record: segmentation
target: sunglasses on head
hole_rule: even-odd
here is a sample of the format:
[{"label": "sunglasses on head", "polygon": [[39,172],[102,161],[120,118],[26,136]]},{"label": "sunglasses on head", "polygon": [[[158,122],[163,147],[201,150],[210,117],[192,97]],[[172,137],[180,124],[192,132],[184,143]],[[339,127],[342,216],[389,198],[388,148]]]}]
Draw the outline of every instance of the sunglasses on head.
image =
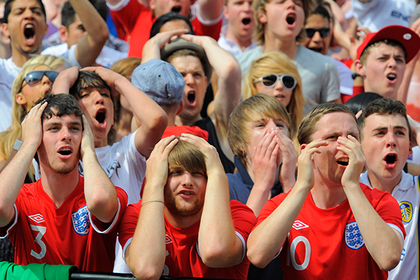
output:
[{"label": "sunglasses on head", "polygon": [[317,29],[313,28],[305,28],[306,34],[308,38],[312,38],[315,34],[317,32],[319,32],[321,37],[324,38],[328,37],[330,34],[330,28],[328,27],[325,27]]},{"label": "sunglasses on head", "polygon": [[38,84],[42,79],[44,75],[48,77],[48,79],[52,82],[54,82],[59,73],[53,70],[35,70],[37,71],[32,71],[27,74],[24,79],[24,80],[28,85],[32,86]]},{"label": "sunglasses on head", "polygon": [[277,84],[278,80],[280,80],[282,84],[283,88],[287,89],[288,90],[292,90],[296,87],[297,83],[296,79],[291,75],[287,74],[280,74],[282,75],[274,74],[271,74],[264,76],[257,79],[253,82],[261,82],[262,85],[266,88],[273,88]]}]

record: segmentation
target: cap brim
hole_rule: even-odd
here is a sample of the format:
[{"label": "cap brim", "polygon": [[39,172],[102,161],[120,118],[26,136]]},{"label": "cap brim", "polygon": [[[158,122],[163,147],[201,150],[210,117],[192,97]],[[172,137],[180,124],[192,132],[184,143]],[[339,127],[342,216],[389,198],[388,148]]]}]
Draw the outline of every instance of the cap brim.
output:
[{"label": "cap brim", "polygon": [[178,38],[169,44],[165,46],[161,49],[161,59],[167,61],[168,57],[173,53],[179,50],[185,49],[192,50],[198,53],[199,57],[202,62],[204,62],[203,69],[207,77],[209,82],[210,82],[212,71],[212,67],[209,62],[206,54],[204,49],[201,46],[191,42],[185,40],[181,38]]}]

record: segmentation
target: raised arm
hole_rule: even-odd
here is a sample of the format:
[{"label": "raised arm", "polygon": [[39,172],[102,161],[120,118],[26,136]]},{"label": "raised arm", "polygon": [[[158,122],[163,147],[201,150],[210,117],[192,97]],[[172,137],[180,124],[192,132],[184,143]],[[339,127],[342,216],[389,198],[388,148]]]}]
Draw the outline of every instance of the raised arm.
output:
[{"label": "raised arm", "polygon": [[185,34],[180,37],[197,44],[203,47],[210,63],[218,78],[218,90],[215,94],[214,103],[214,116],[211,116],[216,128],[219,137],[227,137],[228,121],[231,113],[241,101],[241,71],[238,63],[234,56],[225,50],[219,47],[215,40],[206,36],[197,36]]},{"label": "raised arm", "polygon": [[196,146],[204,153],[208,178],[198,237],[198,243],[200,256],[206,266],[213,267],[227,267],[235,265],[239,263],[243,255],[243,244],[239,237],[236,236],[230,208],[229,195],[228,180],[216,149],[202,138],[189,134],[182,134],[180,139]]},{"label": "raised arm", "polygon": [[167,116],[164,110],[153,100],[140,90],[135,87],[130,81],[118,73],[102,67],[90,67],[85,69],[87,70],[96,72],[111,88],[114,95],[117,92],[123,95],[131,106],[133,112],[141,123],[141,125],[136,132],[135,139],[135,144],[138,151],[144,156],[148,158],[155,145],[160,139],[167,125]]},{"label": "raised arm", "polygon": [[117,193],[115,187],[105,172],[100,165],[96,157],[92,131],[84,115],[83,117],[84,128],[82,141],[80,150],[81,154],[81,158],[84,168],[84,190],[87,206],[90,213],[104,223],[111,223],[118,209],[118,202]]},{"label": "raised arm", "polygon": [[38,104],[30,110],[22,124],[22,137],[23,143],[20,149],[9,163],[0,174],[0,227],[4,227],[10,223],[14,216],[14,211],[13,206],[23,185],[26,174],[34,156],[41,142],[42,136],[42,130],[41,117],[47,103]]},{"label": "raised arm", "polygon": [[86,35],[83,36],[77,44],[75,52],[75,55],[79,63],[82,67],[89,66],[94,64],[96,59],[100,53],[109,35],[109,31],[105,21],[102,18],[91,3],[87,0],[69,0],[76,13],[79,17],[86,31]]},{"label": "raised arm", "polygon": [[133,236],[131,244],[127,247],[125,255],[126,263],[137,279],[159,279],[162,273],[164,266],[166,254],[164,211],[164,187],[166,183],[168,174],[168,155],[178,141],[174,136],[170,136],[157,143],[147,162],[146,175],[146,180],[142,200],[142,205],[138,219],[137,226]]},{"label": "raised arm", "polygon": [[364,165],[364,156],[359,142],[354,137],[350,136],[347,138],[339,137],[337,142],[341,145],[337,149],[342,151],[349,156],[349,163],[342,177],[342,183],[344,190],[368,251],[381,270],[387,271],[393,269],[399,263],[403,246],[403,236],[395,229],[390,227],[381,217],[373,207],[364,194],[359,183],[359,176]]},{"label": "raised arm", "polygon": [[298,174],[296,184],[288,195],[280,205],[263,221],[255,228],[249,237],[247,245],[248,249],[247,255],[252,264],[260,268],[266,267],[281,249],[293,224],[314,184],[314,180],[313,163],[311,158],[314,153],[319,152],[318,148],[322,145],[326,145],[326,141],[313,141],[302,150],[298,160]]}]

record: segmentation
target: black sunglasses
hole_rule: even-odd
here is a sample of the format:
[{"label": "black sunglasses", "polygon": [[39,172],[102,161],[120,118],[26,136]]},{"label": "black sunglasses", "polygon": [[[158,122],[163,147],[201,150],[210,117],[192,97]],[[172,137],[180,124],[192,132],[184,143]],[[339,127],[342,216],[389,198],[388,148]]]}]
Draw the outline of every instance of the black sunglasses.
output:
[{"label": "black sunglasses", "polygon": [[24,80],[28,85],[32,86],[38,84],[42,79],[44,75],[48,77],[48,79],[52,82],[54,82],[59,73],[53,70],[35,70],[37,71],[32,71],[27,74],[24,79]]},{"label": "black sunglasses", "polygon": [[282,84],[283,88],[284,88],[288,90],[292,90],[296,87],[297,83],[296,79],[291,75],[287,74],[280,74],[282,75],[274,74],[269,74],[269,75],[261,77],[255,80],[254,79],[254,83],[259,82],[261,82],[264,87],[267,88],[273,88],[277,84],[278,80],[280,80]]},{"label": "black sunglasses", "polygon": [[321,37],[324,38],[328,37],[330,34],[330,28],[328,27],[325,27],[317,29],[313,28],[305,28],[306,34],[308,38],[312,38],[315,34],[317,32],[319,32]]}]

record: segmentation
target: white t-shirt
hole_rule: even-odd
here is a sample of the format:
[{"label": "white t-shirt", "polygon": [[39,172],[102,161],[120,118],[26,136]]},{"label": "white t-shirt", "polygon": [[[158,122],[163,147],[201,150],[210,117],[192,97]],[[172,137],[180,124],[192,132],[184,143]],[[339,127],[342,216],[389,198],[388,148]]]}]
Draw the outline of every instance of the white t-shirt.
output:
[{"label": "white t-shirt", "polygon": [[[400,183],[393,189],[392,196],[398,201],[401,211],[403,224],[406,232],[406,237],[404,241],[404,245],[403,250],[399,264],[395,268],[388,272],[388,279],[397,280],[418,279],[417,271],[418,269],[418,248],[417,238],[419,210],[419,178],[402,171],[402,177]],[[367,173],[367,172],[360,175],[360,182],[369,186],[370,184]]]},{"label": "white t-shirt", "polygon": [[237,56],[241,54],[251,50],[257,46],[259,42],[253,41],[250,44],[243,52],[241,47],[235,42],[225,37],[227,30],[228,26],[224,25],[223,27],[222,25],[221,33],[218,41],[218,45],[222,48],[229,52],[236,57]]},{"label": "white t-shirt", "polygon": [[360,27],[367,27],[372,32],[376,32],[388,25],[402,25],[409,28],[409,20],[415,8],[415,1],[411,0],[373,0],[363,3],[357,0],[352,0],[351,4],[354,17],[355,17]]}]

